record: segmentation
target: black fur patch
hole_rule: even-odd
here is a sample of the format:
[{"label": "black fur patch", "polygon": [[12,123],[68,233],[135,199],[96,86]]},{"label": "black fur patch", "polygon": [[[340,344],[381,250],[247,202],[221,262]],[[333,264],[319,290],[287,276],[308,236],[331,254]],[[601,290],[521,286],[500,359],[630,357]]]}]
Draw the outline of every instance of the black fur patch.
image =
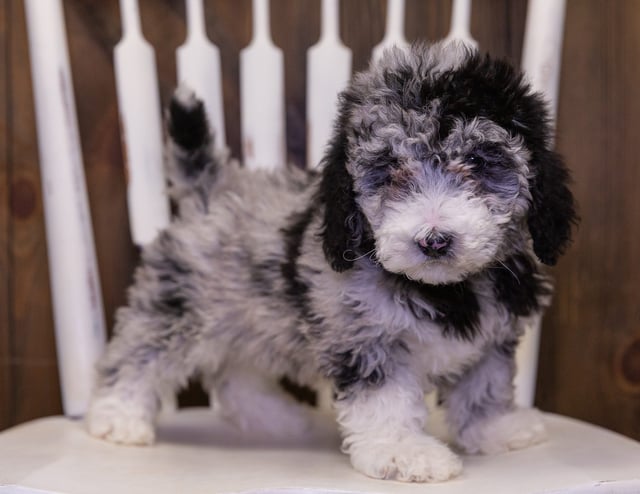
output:
[{"label": "black fur patch", "polygon": [[298,401],[309,405],[313,407],[317,406],[318,399],[317,394],[314,390],[306,386],[297,383],[286,376],[280,379],[279,383],[281,387]]},{"label": "black fur patch", "polygon": [[209,147],[210,143],[209,127],[203,104],[199,99],[194,106],[185,106],[174,96],[170,102],[169,109],[168,131],[174,142],[190,154],[187,160],[180,160],[186,177],[193,177],[201,173],[210,161]]},{"label": "black fur patch", "polygon": [[534,155],[533,160],[537,173],[531,185],[532,200],[528,220],[528,225],[533,241],[534,250],[540,261],[548,265],[554,265],[560,255],[564,253],[571,240],[571,228],[578,223],[573,196],[567,186],[570,181],[570,175],[561,158],[557,153],[547,150],[543,150]]},{"label": "black fur patch", "polygon": [[169,116],[170,116],[168,129],[171,136],[176,143],[186,150],[194,150],[201,146],[209,140],[208,124],[203,104],[199,99],[194,106],[185,106],[179,99],[174,96],[171,100],[169,107]]},{"label": "black fur patch", "polygon": [[323,172],[317,196],[316,201],[324,206],[324,216],[321,234],[323,241],[323,249],[326,259],[335,271],[342,272],[352,267],[354,260],[361,251],[366,220],[357,206],[353,180],[346,168],[348,141],[346,131],[352,106],[362,102],[353,91],[346,90],[340,95],[340,106],[332,137],[322,162],[323,166]]},{"label": "black fur patch", "polygon": [[153,301],[153,307],[155,311],[179,318],[183,316],[187,310],[188,302],[187,297],[183,294],[179,288],[172,288],[167,290],[163,290],[158,298]]},{"label": "black fur patch", "polygon": [[464,158],[467,163],[473,163],[473,173],[477,177],[482,188],[486,192],[500,196],[511,197],[519,191],[520,185],[518,177],[514,169],[514,165],[511,159],[505,153],[503,148],[500,144],[487,142],[475,147],[476,148]]},{"label": "black fur patch", "polygon": [[[463,340],[472,341],[479,331],[479,317],[480,309],[478,301],[470,282],[464,281],[456,283],[439,285],[430,285],[407,279],[406,277],[388,272],[388,276],[393,277],[398,300],[406,305],[416,318],[429,318],[443,327],[444,334]],[[419,304],[423,302],[435,309],[436,316],[432,317],[429,311]]]},{"label": "black fur patch", "polygon": [[293,214],[290,219],[289,226],[282,230],[285,246],[285,260],[281,265],[281,272],[287,286],[285,294],[295,299],[306,296],[310,288],[301,279],[299,275],[297,263],[300,253],[304,234],[308,227],[313,217],[313,209],[309,208],[303,211]]},{"label": "black fur patch", "polygon": [[539,274],[534,262],[526,256],[520,254],[510,257],[501,265],[497,265],[487,272],[493,281],[494,292],[497,299],[510,313],[519,316],[527,316],[539,310],[540,306],[539,301],[540,297],[551,294]]},{"label": "black fur patch", "polygon": [[270,297],[273,295],[274,287],[274,280],[275,276],[278,272],[278,268],[277,268],[279,261],[274,259],[270,261],[266,260],[258,262],[249,262],[249,274],[252,282],[251,286],[259,296]]},{"label": "black fur patch", "polygon": [[322,324],[322,318],[311,310],[311,303],[309,299],[309,287],[300,276],[298,264],[304,234],[312,221],[315,210],[312,206],[309,208],[292,216],[288,227],[281,230],[284,238],[285,250],[285,258],[280,267],[282,276],[285,282],[285,290],[284,294],[286,298],[300,313],[303,319],[313,325]]},{"label": "black fur patch", "polygon": [[[348,396],[348,392],[358,387],[373,388],[382,386],[393,373],[397,361],[410,353],[406,343],[401,340],[389,341],[374,340],[376,341],[351,342],[352,347],[333,347],[327,352],[325,362],[321,367],[323,374],[332,381],[338,394],[338,399],[342,399]],[[360,334],[366,334],[368,328],[360,328],[354,332]]]},{"label": "black fur patch", "polygon": [[381,364],[370,370],[367,369],[366,356],[358,353],[352,349],[335,355],[333,364],[334,369],[330,376],[333,380],[336,389],[341,392],[357,384],[363,384],[369,387],[376,387],[381,386],[384,382],[387,374]]},{"label": "black fur patch", "polygon": [[[158,283],[158,289],[148,301],[144,298],[131,301],[131,305],[143,309],[151,310],[175,317],[182,317],[189,308],[189,296],[187,292],[190,285],[189,278],[192,273],[191,268],[175,254],[179,248],[176,244],[176,240],[166,232],[162,232],[157,241],[163,248],[145,252],[143,266],[139,269],[147,271],[147,276],[154,276]],[[150,307],[145,306],[150,303]]]},{"label": "black fur patch", "polygon": [[425,102],[436,98],[440,99],[442,119],[440,127],[440,134],[443,138],[450,132],[453,119],[461,117],[468,120],[478,117],[490,119],[514,135],[522,135],[529,150],[533,152],[546,147],[550,133],[548,114],[544,101],[538,94],[531,92],[531,88],[523,79],[523,75],[506,61],[492,58],[487,55],[474,54],[458,69],[452,70],[433,80],[424,80],[421,90],[421,100]]},{"label": "black fur patch", "polygon": [[514,359],[517,348],[519,342],[518,339],[509,339],[504,341],[496,347],[497,352],[504,357],[508,359]]}]

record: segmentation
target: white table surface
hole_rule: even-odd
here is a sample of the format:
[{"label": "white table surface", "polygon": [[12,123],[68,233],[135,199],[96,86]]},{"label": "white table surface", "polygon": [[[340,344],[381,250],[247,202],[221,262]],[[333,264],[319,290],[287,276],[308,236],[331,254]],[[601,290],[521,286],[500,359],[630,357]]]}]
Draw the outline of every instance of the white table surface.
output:
[{"label": "white table surface", "polygon": [[544,414],[551,439],[543,444],[524,450],[493,456],[464,456],[464,474],[459,478],[440,484],[408,484],[370,479],[353,470],[347,457],[339,452],[337,433],[332,423],[318,421],[314,436],[303,438],[287,438],[277,441],[243,435],[208,409],[189,409],[164,417],[159,425],[157,443],[150,447],[117,446],[90,437],[79,422],[60,417],[40,419],[0,433],[0,494],[24,494],[42,491],[75,494],[129,493],[140,494],[164,492],[198,494],[253,492],[270,493],[281,492],[310,494],[323,492],[416,493],[459,494],[464,493],[512,494],[554,492],[624,494],[640,493],[640,443],[603,429],[561,416]]}]

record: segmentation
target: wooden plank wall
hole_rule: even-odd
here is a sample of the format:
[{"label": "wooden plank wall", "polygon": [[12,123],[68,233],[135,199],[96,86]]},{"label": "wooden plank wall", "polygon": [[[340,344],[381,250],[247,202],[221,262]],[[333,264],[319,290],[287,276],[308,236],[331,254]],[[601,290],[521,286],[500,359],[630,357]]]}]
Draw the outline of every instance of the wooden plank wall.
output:
[{"label": "wooden plank wall", "polygon": [[[9,410],[9,403],[11,386],[10,377],[9,350],[10,346],[9,339],[9,261],[8,250],[9,244],[8,205],[7,201],[8,195],[8,167],[9,159],[7,143],[7,126],[6,118],[8,110],[8,95],[7,78],[4,74],[8,71],[3,68],[0,79],[0,370],[0,427],[8,425],[10,419]],[[7,33],[8,29],[7,22],[7,0],[2,0],[0,11],[0,65],[7,68]]]},{"label": "wooden plank wall", "polygon": [[565,154],[574,174],[574,191],[579,202],[582,221],[573,247],[557,268],[557,296],[546,321],[542,341],[538,399],[539,406],[611,427],[640,440],[640,265],[638,258],[640,251],[640,170],[636,149],[640,127],[640,67],[635,61],[640,59],[640,3],[630,0],[609,2],[596,0],[570,0],[568,4],[567,23],[558,120],[558,148]]},{"label": "wooden plank wall", "polygon": [[4,60],[2,77],[5,82],[4,96],[6,103],[0,127],[6,136],[2,167],[5,179],[2,188],[8,192],[2,196],[1,215],[7,218],[6,236],[1,239],[2,248],[6,255],[7,263],[1,276],[6,293],[2,293],[2,300],[6,302],[7,317],[0,329],[0,339],[2,343],[0,379],[8,384],[0,390],[0,417],[7,425],[44,414],[54,413],[61,410],[54,350],[50,294],[48,284],[48,269],[44,237],[40,182],[31,91],[23,7],[20,2],[5,1],[2,16],[5,26]]},{"label": "wooden plank wall", "polygon": [[[636,261],[640,247],[640,175],[636,147],[640,123],[640,4],[634,0],[568,0],[557,143],[573,169],[582,222],[571,250],[555,269],[557,296],[544,324],[537,401],[541,408],[594,422],[640,439],[640,264]],[[54,343],[35,130],[23,6],[21,0],[0,0],[0,429],[61,410]],[[86,172],[108,325],[112,323],[114,309],[122,303],[138,255],[128,234],[123,163],[115,98],[112,51],[120,36],[118,0],[64,0]],[[320,0],[272,0],[272,26],[275,41],[284,51],[286,65],[287,144],[290,159],[300,165],[304,159],[305,84],[304,51],[318,39]],[[250,0],[206,0],[208,35],[222,50],[227,136],[232,153],[239,155],[238,52],[250,39]],[[483,48],[519,64],[527,0],[474,0],[472,32]],[[165,102],[175,83],[175,49],[185,38],[183,0],[141,0],[144,32],[157,52],[162,97]],[[365,67],[370,50],[383,36],[385,0],[342,0],[342,38],[354,52],[354,69]],[[438,39],[447,33],[451,8],[449,0],[407,0],[406,34],[409,39]]]}]

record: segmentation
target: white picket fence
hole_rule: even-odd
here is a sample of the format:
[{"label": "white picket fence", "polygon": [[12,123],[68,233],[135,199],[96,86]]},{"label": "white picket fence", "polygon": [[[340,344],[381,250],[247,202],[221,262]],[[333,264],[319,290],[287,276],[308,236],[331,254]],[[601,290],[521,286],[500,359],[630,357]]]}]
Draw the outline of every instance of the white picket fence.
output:
[{"label": "white picket fence", "polygon": [[[61,0],[25,0],[29,38],[43,188],[48,249],[58,356],[65,414],[71,416],[83,415],[88,402],[94,363],[105,344],[104,317],[83,168]],[[123,35],[114,52],[116,83],[128,171],[128,205],[133,239],[137,245],[146,245],[169,221],[169,210],[163,177],[161,115],[154,50],[143,37],[137,0],[120,0]],[[251,43],[240,54],[241,129],[243,160],[247,166],[275,168],[286,163],[283,67],[282,51],[271,42],[269,30],[269,0],[253,0],[253,35]],[[321,40],[308,51],[307,82],[308,167],[317,165],[330,132],[338,93],[346,84],[351,74],[351,52],[339,41],[338,0],[322,0]],[[186,0],[188,37],[177,53],[178,80],[194,89],[203,101],[220,146],[225,144],[221,75],[219,50],[206,37],[203,0]],[[546,93],[554,110],[556,106],[565,6],[565,0],[529,0],[522,65],[535,88]],[[520,404],[531,405],[534,396],[539,329],[539,321],[534,321],[518,354],[519,371],[516,381],[517,399]],[[375,58],[386,46],[407,44],[404,34],[405,0],[388,0],[385,37],[372,53]],[[451,28],[447,39],[458,39],[477,46],[470,33],[471,0],[453,0]]]}]

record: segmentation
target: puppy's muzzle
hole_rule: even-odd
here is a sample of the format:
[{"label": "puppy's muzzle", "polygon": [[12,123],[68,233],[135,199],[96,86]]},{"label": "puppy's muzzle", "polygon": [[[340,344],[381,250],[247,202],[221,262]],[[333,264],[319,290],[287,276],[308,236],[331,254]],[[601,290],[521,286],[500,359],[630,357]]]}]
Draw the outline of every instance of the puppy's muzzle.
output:
[{"label": "puppy's muzzle", "polygon": [[453,235],[447,233],[435,232],[431,232],[423,238],[417,241],[418,245],[423,253],[429,258],[434,259],[442,258],[450,253],[453,241]]}]

